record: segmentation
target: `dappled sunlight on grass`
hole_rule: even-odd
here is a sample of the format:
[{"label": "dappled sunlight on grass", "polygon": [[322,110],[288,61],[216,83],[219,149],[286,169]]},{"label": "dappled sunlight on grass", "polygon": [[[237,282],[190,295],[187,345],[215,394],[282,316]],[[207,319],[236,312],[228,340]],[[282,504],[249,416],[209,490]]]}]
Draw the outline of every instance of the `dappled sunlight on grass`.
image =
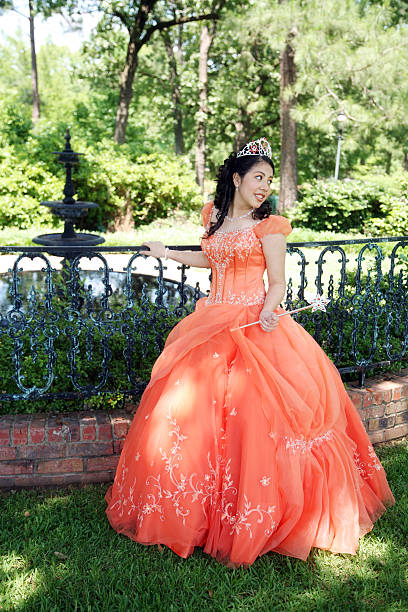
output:
[{"label": "dappled sunlight on grass", "polygon": [[221,565],[198,549],[185,561],[166,548],[141,546],[112,530],[106,520],[104,496],[107,485],[49,491],[27,491],[0,494],[1,571],[0,586],[0,610],[94,610],[109,612],[113,610],[207,610],[264,611],[287,610],[305,612],[320,610],[408,610],[408,494],[406,484],[408,468],[408,444],[401,443],[378,449],[378,453],[386,468],[397,503],[376,524],[373,530],[362,539],[356,556],[348,555],[335,555],[325,551],[313,550],[306,562],[270,553],[260,558],[248,569],[231,570]]}]

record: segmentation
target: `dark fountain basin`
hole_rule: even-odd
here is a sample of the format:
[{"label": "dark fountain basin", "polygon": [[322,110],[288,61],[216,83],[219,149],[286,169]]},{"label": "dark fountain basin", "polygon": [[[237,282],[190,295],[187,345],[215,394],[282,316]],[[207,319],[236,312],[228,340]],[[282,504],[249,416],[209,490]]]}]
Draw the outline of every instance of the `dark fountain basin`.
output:
[{"label": "dark fountain basin", "polygon": [[[22,305],[20,310],[27,311],[27,305],[34,299],[39,306],[43,301],[46,294],[46,274],[41,271],[23,271],[18,273],[18,292]],[[90,271],[80,269],[78,277],[82,287],[91,299],[93,309],[98,310],[101,306],[100,300],[105,294],[105,287],[102,272],[94,270]],[[154,304],[158,295],[158,284],[157,277],[144,274],[131,274],[131,284],[134,301],[139,302],[143,292],[146,297]],[[128,302],[124,291],[126,286],[126,272],[109,272],[109,282],[112,292],[108,299],[109,307],[124,308]],[[0,274],[0,313],[4,314],[16,307],[12,295],[12,277],[11,273]],[[178,282],[168,279],[163,279],[164,290],[163,301],[164,306],[171,309],[180,305],[182,298]],[[189,285],[184,285],[183,292],[185,299],[184,304],[188,310],[193,310],[195,301],[195,289]],[[204,293],[200,292],[199,297],[204,297]],[[58,284],[54,289],[58,293]],[[57,277],[55,275],[54,284]]]}]

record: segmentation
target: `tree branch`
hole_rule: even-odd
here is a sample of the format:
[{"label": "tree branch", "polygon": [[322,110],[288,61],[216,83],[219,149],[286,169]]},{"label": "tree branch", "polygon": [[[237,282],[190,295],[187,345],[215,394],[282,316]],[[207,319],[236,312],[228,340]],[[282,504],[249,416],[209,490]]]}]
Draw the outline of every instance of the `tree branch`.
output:
[{"label": "tree branch", "polygon": [[370,93],[366,87],[364,87],[363,90],[364,93],[368,99],[372,104],[374,106],[383,112],[383,113],[387,119],[389,118],[386,110],[380,103],[376,101],[372,94]]},{"label": "tree branch", "polygon": [[326,89],[329,95],[335,99],[345,116],[350,120],[356,122],[358,122],[356,118],[351,116],[343,106],[338,96],[327,86],[326,85]]},{"label": "tree branch", "polygon": [[218,18],[218,15],[215,13],[209,13],[204,15],[190,17],[186,16],[162,22],[159,22],[153,26],[147,29],[144,36],[140,38],[140,47],[148,42],[150,38],[155,31],[160,31],[167,28],[177,25],[205,20],[213,20]]},{"label": "tree branch", "polygon": [[29,17],[15,8],[14,7],[10,9],[12,10],[12,11],[23,17],[27,19],[29,19]]},{"label": "tree branch", "polygon": [[161,83],[161,85],[166,87],[167,89],[168,87],[168,81],[167,79],[163,79],[155,74],[154,73],[150,73],[144,70],[139,70],[138,73],[139,74],[142,76],[143,76],[157,80]]},{"label": "tree branch", "polygon": [[127,28],[129,27],[127,21],[127,17],[125,13],[116,9],[112,11],[111,15],[118,18],[123,24]]}]

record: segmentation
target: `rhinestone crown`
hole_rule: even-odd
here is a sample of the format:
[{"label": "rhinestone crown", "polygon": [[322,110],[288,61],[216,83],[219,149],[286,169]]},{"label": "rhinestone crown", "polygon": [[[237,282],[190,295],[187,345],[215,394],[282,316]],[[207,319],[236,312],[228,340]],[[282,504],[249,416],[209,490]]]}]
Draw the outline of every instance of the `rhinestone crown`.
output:
[{"label": "rhinestone crown", "polygon": [[272,155],[271,146],[265,137],[256,140],[248,143],[237,153],[237,157],[252,155],[264,155],[271,159]]}]

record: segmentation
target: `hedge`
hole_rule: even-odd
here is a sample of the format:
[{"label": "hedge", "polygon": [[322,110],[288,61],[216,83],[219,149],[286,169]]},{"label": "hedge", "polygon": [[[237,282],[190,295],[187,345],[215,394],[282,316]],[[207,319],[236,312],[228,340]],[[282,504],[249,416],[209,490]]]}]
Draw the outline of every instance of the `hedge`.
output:
[{"label": "hedge", "polygon": [[383,188],[375,185],[358,180],[339,181],[337,182],[331,181],[313,180],[312,182],[303,184],[299,191],[299,200],[291,215],[291,220],[294,226],[301,226],[318,231],[324,231],[347,232],[354,229],[361,232],[370,218],[380,216],[382,206],[388,205],[390,197]]},{"label": "hedge", "polygon": [[[186,210],[199,209],[202,204],[202,199],[188,158],[162,153],[143,154],[135,158],[126,148],[122,149],[107,141],[98,144],[98,148],[90,149],[85,143],[75,142],[72,147],[85,155],[80,158],[79,168],[72,174],[79,200],[96,202],[100,208],[91,211],[81,222],[81,227],[100,231],[116,229],[124,217],[136,227],[160,217],[165,217],[178,207]],[[14,226],[20,229],[26,229],[33,226],[55,226],[58,222],[45,206],[40,206],[41,201],[62,199],[65,175],[52,152],[63,148],[56,138],[32,138],[24,145],[5,145],[0,151],[0,228]]]}]

